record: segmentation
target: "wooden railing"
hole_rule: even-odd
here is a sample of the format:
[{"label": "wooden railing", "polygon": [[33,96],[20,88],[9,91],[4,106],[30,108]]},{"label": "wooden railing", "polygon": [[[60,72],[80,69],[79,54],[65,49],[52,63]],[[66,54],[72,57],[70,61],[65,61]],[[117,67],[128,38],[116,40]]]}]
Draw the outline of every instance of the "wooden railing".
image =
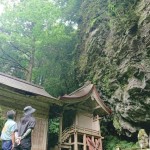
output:
[{"label": "wooden railing", "polygon": [[93,135],[91,136],[101,137],[99,133],[99,131],[94,130],[86,128],[85,128],[78,126],[74,125],[70,127],[65,129],[62,133],[61,140],[62,143],[69,138],[69,136],[75,132],[77,132],[82,134]]},{"label": "wooden railing", "polygon": [[74,126],[74,129],[78,131],[80,133],[84,133],[90,135],[96,136],[100,136],[99,131],[98,131],[91,129],[85,128],[78,126]]}]

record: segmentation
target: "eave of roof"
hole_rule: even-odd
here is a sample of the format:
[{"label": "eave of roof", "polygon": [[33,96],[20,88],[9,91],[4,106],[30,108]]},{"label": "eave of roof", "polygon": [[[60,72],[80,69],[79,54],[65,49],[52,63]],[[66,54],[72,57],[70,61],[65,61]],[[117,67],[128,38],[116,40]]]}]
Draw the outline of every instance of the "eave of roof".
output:
[{"label": "eave of roof", "polygon": [[105,105],[104,101],[100,98],[99,94],[95,86],[94,87],[93,89],[96,94],[97,98],[98,99],[100,103],[98,104],[109,114],[113,113],[112,112],[112,111],[109,107]]},{"label": "eave of roof", "polygon": [[69,103],[67,104],[71,103],[69,104],[73,103],[77,103],[78,102],[87,100],[92,94],[94,91],[96,95],[96,97],[95,98],[99,105],[106,113],[107,114],[111,114],[112,112],[104,103],[102,99],[100,97],[97,91],[95,86],[93,84],[90,84],[86,85],[80,88],[72,93],[68,95],[66,95],[59,97],[60,101],[61,99],[63,103]]},{"label": "eave of roof", "polygon": [[69,100],[76,102],[76,101],[84,99],[87,97],[89,97],[89,95],[90,95],[92,91],[94,86],[92,85],[94,84],[89,84],[91,85],[85,86],[68,95],[65,95],[58,98],[61,100],[63,100],[64,103]]},{"label": "eave of roof", "polygon": [[13,77],[9,75],[3,74],[5,73],[0,73],[0,84],[13,88],[19,90],[31,93],[37,95],[47,98],[53,99],[54,100],[58,100],[52,96],[45,91],[43,87],[36,85],[21,79],[19,79],[15,77]]}]

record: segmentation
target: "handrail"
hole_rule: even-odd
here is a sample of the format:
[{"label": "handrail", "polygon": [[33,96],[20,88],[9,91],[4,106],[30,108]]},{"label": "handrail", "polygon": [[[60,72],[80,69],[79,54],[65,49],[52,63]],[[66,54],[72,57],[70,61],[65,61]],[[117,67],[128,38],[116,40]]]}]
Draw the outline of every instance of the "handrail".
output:
[{"label": "handrail", "polygon": [[62,133],[63,136],[66,132],[67,134],[71,129],[75,129],[73,127],[69,127],[65,129]]},{"label": "handrail", "polygon": [[[68,138],[69,134],[73,133],[75,130],[80,130],[82,131],[80,132],[85,131],[98,135],[99,135],[99,131],[94,130],[82,127],[76,125],[72,125],[72,126],[65,129],[62,133],[62,135],[61,140],[64,141]],[[66,138],[66,139],[65,140],[65,138]]]},{"label": "handrail", "polygon": [[87,128],[85,128],[75,125],[76,130],[77,129],[80,129],[84,131],[87,131],[95,133],[99,133],[99,131]]}]

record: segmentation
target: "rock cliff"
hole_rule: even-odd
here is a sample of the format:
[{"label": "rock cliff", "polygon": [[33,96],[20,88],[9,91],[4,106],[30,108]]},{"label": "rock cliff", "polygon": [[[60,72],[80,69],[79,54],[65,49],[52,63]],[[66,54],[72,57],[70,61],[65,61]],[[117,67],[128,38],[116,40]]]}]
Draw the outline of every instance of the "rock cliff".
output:
[{"label": "rock cliff", "polygon": [[150,123],[150,1],[148,0],[83,0],[80,13],[78,35],[80,41],[76,49],[76,55],[75,62],[77,66],[76,71],[77,80],[83,83],[88,80],[90,80],[97,85],[106,103],[110,106],[113,111],[113,125],[118,133],[130,136],[140,128],[149,129]]}]

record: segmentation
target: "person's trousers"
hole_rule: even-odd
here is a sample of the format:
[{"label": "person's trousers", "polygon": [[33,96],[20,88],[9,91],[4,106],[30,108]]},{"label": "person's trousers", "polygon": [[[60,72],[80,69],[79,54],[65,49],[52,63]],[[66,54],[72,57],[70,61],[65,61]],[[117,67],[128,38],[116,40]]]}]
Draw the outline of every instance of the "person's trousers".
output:
[{"label": "person's trousers", "polygon": [[27,138],[26,139],[22,139],[20,143],[20,145],[15,144],[14,149],[12,150],[31,150],[31,140]]},{"label": "person's trousers", "polygon": [[12,150],[31,150],[31,148],[15,148]]},{"label": "person's trousers", "polygon": [[24,144],[25,145],[20,144],[20,145],[15,144],[15,148],[14,146],[13,150],[31,150],[31,145],[29,148],[28,145]]},{"label": "person's trousers", "polygon": [[31,148],[24,148],[20,146],[16,147],[15,146],[13,150],[31,150]]},{"label": "person's trousers", "polygon": [[12,148],[12,141],[10,140],[2,140],[2,150],[11,150]]}]

